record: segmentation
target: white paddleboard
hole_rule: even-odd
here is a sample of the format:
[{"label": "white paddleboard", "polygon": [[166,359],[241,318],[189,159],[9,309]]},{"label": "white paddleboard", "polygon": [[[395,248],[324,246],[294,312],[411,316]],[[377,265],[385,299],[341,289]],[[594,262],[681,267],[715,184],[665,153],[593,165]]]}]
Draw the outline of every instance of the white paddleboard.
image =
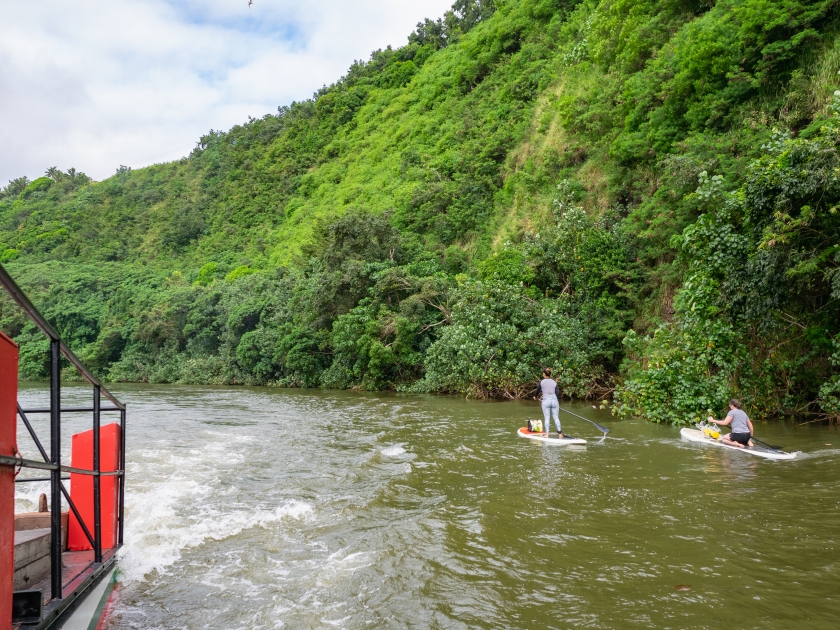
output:
[{"label": "white paddleboard", "polygon": [[559,439],[555,437],[550,437],[544,432],[530,432],[527,427],[523,427],[518,430],[518,436],[540,441],[546,444],[557,446],[584,445],[587,443],[585,439],[578,438],[566,437]]},{"label": "white paddleboard", "polygon": [[795,459],[796,454],[773,450],[762,446],[755,442],[754,448],[741,448],[724,444],[721,440],[717,440],[705,435],[701,430],[686,428],[682,428],[680,432],[682,438],[688,441],[714,446],[716,446],[754,456],[775,460],[790,460]]}]

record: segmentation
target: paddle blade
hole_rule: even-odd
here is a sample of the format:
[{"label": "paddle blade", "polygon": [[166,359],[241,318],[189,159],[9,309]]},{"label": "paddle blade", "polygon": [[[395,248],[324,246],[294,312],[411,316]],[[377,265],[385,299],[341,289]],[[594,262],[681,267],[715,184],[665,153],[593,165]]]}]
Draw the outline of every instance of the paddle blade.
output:
[{"label": "paddle blade", "polygon": [[753,436],[751,439],[755,442],[756,442],[767,448],[774,450],[782,451],[784,447],[783,446],[775,445],[771,445]]},{"label": "paddle blade", "polygon": [[583,417],[562,408],[560,410],[587,422],[591,424],[601,431],[606,435],[610,431],[607,428],[586,418]]},{"label": "paddle blade", "polygon": [[765,447],[773,450],[777,450],[781,451],[785,448],[784,447],[780,445],[772,445],[762,442],[760,444]]}]

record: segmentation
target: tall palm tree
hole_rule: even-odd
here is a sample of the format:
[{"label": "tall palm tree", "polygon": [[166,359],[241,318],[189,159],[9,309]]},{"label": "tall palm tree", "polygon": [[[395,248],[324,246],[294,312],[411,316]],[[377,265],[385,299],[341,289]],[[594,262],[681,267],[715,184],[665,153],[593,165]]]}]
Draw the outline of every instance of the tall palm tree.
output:
[{"label": "tall palm tree", "polygon": [[24,176],[10,180],[8,185],[6,188],[6,194],[9,196],[17,196],[27,187],[31,180],[25,176]]},{"label": "tall palm tree", "polygon": [[73,189],[77,189],[90,183],[91,179],[82,171],[78,171],[74,168],[69,168],[64,176],[72,185]]},{"label": "tall palm tree", "polygon": [[57,182],[61,181],[66,175],[56,167],[54,166],[48,168],[45,173],[46,176],[52,179]]}]

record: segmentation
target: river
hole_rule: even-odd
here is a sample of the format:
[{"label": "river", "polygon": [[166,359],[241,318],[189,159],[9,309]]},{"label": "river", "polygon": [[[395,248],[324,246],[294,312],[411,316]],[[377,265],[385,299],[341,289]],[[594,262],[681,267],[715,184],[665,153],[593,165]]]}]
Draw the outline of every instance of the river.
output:
[{"label": "river", "polygon": [[[837,628],[840,611],[840,431],[835,427],[756,423],[757,436],[804,454],[793,462],[774,462],[681,442],[676,429],[640,421],[617,421],[607,413],[579,403],[568,407],[612,429],[603,442],[594,427],[565,415],[564,431],[591,440],[586,447],[551,448],[516,436],[515,430],[540,412],[534,402],[480,402],[451,397],[259,388],[122,385],[113,390],[128,406],[126,545],[120,561],[121,580],[106,629],[492,628]],[[19,484],[18,510],[32,509],[45,484]],[[23,406],[46,402],[44,386],[22,386]],[[67,384],[63,392],[65,404],[85,403],[90,390]],[[89,427],[90,418],[66,417],[64,435]],[[25,457],[37,454],[20,427],[18,442]]]}]

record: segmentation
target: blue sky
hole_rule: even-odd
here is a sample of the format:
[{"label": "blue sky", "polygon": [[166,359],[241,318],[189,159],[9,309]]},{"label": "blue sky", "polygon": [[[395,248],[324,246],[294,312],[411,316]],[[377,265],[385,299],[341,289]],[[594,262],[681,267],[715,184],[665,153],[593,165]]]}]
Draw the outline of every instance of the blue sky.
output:
[{"label": "blue sky", "polygon": [[373,49],[403,45],[415,24],[425,17],[440,17],[453,0],[255,0],[250,9],[246,0],[42,0],[36,3],[0,2],[0,185],[17,176],[39,177],[49,166],[74,167],[101,181],[122,165],[137,167],[178,158],[188,153],[201,135],[210,129],[222,129],[275,110],[277,106],[309,97],[316,89],[341,77],[354,59],[367,58]]}]

